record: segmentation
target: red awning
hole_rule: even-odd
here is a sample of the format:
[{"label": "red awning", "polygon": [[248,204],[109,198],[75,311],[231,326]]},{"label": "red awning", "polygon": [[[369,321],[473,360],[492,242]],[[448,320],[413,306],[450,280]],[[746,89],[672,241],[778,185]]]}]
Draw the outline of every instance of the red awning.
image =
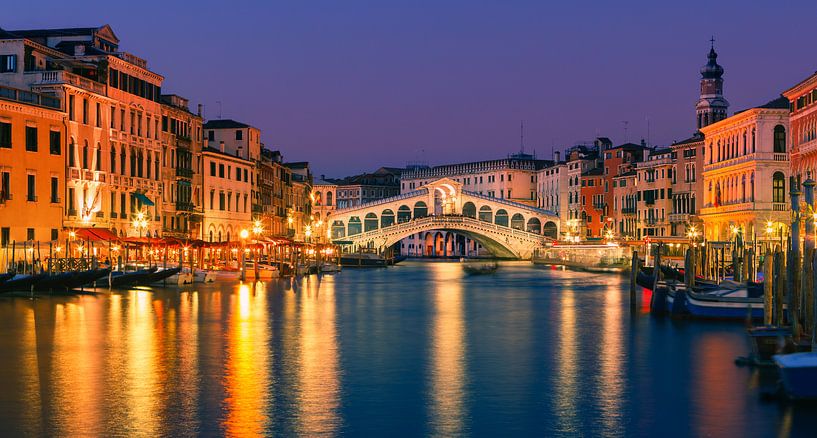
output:
[{"label": "red awning", "polygon": [[83,240],[100,241],[118,241],[119,237],[108,229],[104,228],[81,228],[75,230],[76,235],[79,239]]}]

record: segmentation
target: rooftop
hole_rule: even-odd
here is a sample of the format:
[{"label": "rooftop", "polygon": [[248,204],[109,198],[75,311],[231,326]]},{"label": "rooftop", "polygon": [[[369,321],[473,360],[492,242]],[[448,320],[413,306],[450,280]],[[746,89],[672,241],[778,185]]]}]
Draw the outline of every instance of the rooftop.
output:
[{"label": "rooftop", "polygon": [[228,129],[232,128],[234,129],[247,128],[251,127],[249,125],[230,119],[218,119],[207,121],[203,126],[204,129]]}]

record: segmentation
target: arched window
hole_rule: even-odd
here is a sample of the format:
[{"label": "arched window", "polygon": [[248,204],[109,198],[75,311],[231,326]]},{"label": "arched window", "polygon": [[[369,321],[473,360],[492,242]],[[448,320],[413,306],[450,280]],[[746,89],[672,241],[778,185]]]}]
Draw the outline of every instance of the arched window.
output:
[{"label": "arched window", "polygon": [[89,160],[89,147],[87,141],[85,141],[82,151],[82,168],[85,169],[89,169],[88,158]]},{"label": "arched window", "polygon": [[750,200],[754,203],[755,197],[755,180],[754,173],[752,173],[750,177],[750,196],[751,196]]},{"label": "arched window", "polygon": [[115,145],[112,144],[111,147],[110,155],[110,159],[111,173],[115,173],[116,171],[116,152]]},{"label": "arched window", "polygon": [[333,198],[333,194],[331,191],[327,191],[326,194],[326,206],[332,206]]},{"label": "arched window", "polygon": [[785,128],[781,125],[776,125],[774,129],[773,146],[774,144],[774,153],[786,153],[786,137]]},{"label": "arched window", "polygon": [[368,213],[364,218],[364,230],[366,232],[378,229],[378,218],[376,214],[372,213]]},{"label": "arched window", "polygon": [[492,210],[490,206],[485,206],[485,205],[480,207],[479,214],[479,218],[481,221],[488,222],[493,222],[493,214]]},{"label": "arched window", "polygon": [[785,203],[785,175],[781,172],[775,172],[773,176],[773,203]]},{"label": "arched window", "polygon": [[472,218],[476,218],[476,209],[475,204],[469,201],[464,204],[462,208],[463,217],[464,216]]},{"label": "arched window", "polygon": [[753,153],[756,152],[756,132],[755,128],[752,129],[751,140],[751,149]]},{"label": "arched window", "polygon": [[741,200],[742,202],[746,202],[746,176],[744,175],[742,176],[741,187]]}]

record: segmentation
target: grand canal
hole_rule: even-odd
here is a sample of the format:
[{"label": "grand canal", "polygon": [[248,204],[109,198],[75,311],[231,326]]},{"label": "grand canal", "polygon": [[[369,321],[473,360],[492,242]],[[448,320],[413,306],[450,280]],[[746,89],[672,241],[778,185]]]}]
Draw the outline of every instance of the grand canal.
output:
[{"label": "grand canal", "polygon": [[625,278],[530,267],[527,263],[507,263],[493,276],[465,277],[457,264],[409,262],[394,268],[361,271],[252,285],[218,284],[182,289],[141,289],[89,296],[29,299],[0,297],[0,422],[3,435],[132,435],[155,436],[219,435],[336,435],[401,436],[470,434],[488,436],[530,435],[809,436],[817,429],[817,407],[764,400],[760,393],[774,386],[776,374],[733,365],[733,358],[747,353],[742,324],[675,321],[650,317],[642,305],[631,315]]}]

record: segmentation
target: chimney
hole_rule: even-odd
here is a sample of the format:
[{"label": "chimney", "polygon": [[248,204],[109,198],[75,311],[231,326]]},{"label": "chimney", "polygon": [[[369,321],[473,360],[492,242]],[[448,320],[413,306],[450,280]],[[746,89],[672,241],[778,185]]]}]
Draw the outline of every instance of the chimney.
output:
[{"label": "chimney", "polygon": [[325,175],[323,174],[321,174],[320,177],[321,180],[325,180]]},{"label": "chimney", "polygon": [[197,114],[200,118],[202,114],[202,104],[199,103],[197,106]]},{"label": "chimney", "polygon": [[223,154],[225,151],[225,145],[224,141],[220,141],[220,150]]},{"label": "chimney", "polygon": [[557,164],[560,160],[560,151],[555,151],[553,152],[554,156],[554,160]]}]

